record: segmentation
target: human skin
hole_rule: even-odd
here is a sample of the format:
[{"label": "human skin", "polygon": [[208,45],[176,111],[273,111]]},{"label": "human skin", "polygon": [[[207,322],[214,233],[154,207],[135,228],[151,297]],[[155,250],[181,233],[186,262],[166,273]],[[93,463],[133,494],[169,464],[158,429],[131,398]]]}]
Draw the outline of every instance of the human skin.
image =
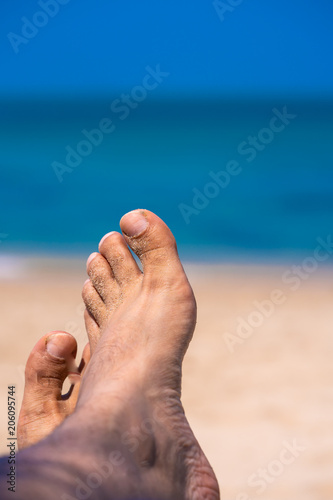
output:
[{"label": "human skin", "polygon": [[[146,210],[138,210],[125,215],[120,222],[123,235],[113,232],[104,237],[99,246],[99,253],[91,254],[87,264],[89,279],[84,285],[83,298],[86,306],[85,319],[91,350],[91,359],[83,375],[75,409],[47,438],[17,453],[18,482],[15,497],[20,500],[91,498],[100,500],[127,499],[219,500],[219,489],[215,476],[188,424],[181,403],[181,373],[182,361],[194,331],[196,320],[196,305],[193,293],[178,257],[175,240],[167,226],[154,214]],[[7,458],[1,458],[0,472],[3,480],[8,472]],[[139,258],[143,268],[141,272],[130,252],[129,246]],[[6,490],[2,499],[10,499],[12,494]]]}]

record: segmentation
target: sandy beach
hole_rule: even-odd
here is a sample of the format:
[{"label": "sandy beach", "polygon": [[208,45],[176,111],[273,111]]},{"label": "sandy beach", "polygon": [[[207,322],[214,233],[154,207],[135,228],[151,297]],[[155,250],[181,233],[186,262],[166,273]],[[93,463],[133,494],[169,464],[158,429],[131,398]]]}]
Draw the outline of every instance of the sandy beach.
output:
[{"label": "sandy beach", "polygon": [[[216,472],[224,498],[230,500],[282,500],[332,500],[333,496],[333,307],[333,269],[323,267],[302,281],[296,292],[282,278],[289,266],[209,265],[184,264],[198,301],[198,326],[184,364],[183,401],[190,424]],[[0,268],[1,330],[0,354],[1,358],[0,381],[1,408],[0,417],[0,452],[6,453],[7,423],[7,386],[16,384],[18,404],[21,400],[24,384],[24,366],[30,350],[44,333],[57,329],[70,331],[79,341],[79,355],[86,341],[82,313],[81,289],[85,279],[85,259],[3,258]],[[266,301],[276,297],[276,303],[270,306]],[[266,316],[259,308],[266,308]]]}]

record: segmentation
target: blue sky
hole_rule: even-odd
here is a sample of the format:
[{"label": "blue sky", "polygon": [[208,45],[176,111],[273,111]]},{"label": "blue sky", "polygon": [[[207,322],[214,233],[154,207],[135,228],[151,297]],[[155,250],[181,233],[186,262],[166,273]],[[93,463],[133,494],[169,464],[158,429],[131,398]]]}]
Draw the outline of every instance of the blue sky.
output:
[{"label": "blue sky", "polygon": [[332,24],[333,4],[331,0],[322,0],[316,4],[313,0],[244,0],[231,12],[226,12],[222,23],[212,1],[170,0],[166,2],[147,1],[68,0],[67,5],[59,5],[59,12],[25,43],[19,43],[16,54],[7,33],[22,35],[23,17],[31,21],[41,8],[36,0],[6,0],[1,5],[1,63],[0,95],[63,94],[70,96],[81,93],[96,96],[118,91],[140,83],[145,73],[145,66],[160,64],[161,69],[170,73],[167,84],[158,88],[158,95],[191,95],[208,96],[233,94],[254,95],[288,94],[293,96],[304,95],[333,95],[333,67],[332,63],[333,35]]}]

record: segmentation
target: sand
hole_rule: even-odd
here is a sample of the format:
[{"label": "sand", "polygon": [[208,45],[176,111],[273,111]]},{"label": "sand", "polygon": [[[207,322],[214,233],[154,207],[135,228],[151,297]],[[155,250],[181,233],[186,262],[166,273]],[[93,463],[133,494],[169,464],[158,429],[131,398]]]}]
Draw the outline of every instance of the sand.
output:
[{"label": "sand", "polygon": [[[188,418],[197,437],[215,470],[225,499],[232,500],[266,499],[333,500],[333,269],[322,268],[301,282],[298,291],[292,291],[290,284],[283,283],[282,278],[289,266],[203,265],[185,265],[196,295],[199,309],[197,330],[184,363],[183,400]],[[18,405],[22,399],[24,366],[29,352],[40,336],[54,329],[68,330],[78,338],[81,353],[85,340],[80,291],[85,278],[85,259],[25,259],[12,258],[0,260],[1,339],[0,350],[1,363],[0,378],[1,410],[0,415],[0,452],[6,453],[7,424],[6,409],[8,385],[16,384]],[[280,289],[285,300],[283,304],[275,305],[268,318],[253,313],[259,309],[253,302],[267,300],[274,289]],[[251,331],[249,326],[242,339],[237,333],[239,318],[246,319],[250,316],[258,325]]]}]

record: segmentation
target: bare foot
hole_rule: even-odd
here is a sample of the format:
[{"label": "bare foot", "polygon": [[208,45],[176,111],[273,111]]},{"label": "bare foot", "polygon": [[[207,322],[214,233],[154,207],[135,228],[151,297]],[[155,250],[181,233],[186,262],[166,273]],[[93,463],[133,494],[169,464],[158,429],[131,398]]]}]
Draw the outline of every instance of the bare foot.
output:
[{"label": "bare foot", "polygon": [[[219,499],[219,493],[216,478],[188,424],[180,401],[181,391],[181,364],[196,325],[196,305],[194,296],[178,257],[175,240],[167,226],[154,214],[143,209],[126,214],[120,222],[124,236],[114,232],[104,237],[99,246],[100,253],[92,254],[86,263],[90,280],[84,285],[83,296],[87,310],[85,315],[87,331],[94,353],[80,392],[78,404],[82,409],[92,401],[98,399],[115,411],[112,401],[117,400],[117,408],[125,422],[130,422],[135,430],[130,437],[126,436],[123,440],[129,443],[130,449],[140,463],[165,468],[167,463],[171,470],[163,471],[173,478],[174,489],[170,491],[170,498],[179,498],[194,499]],[[143,274],[140,270],[130,252],[127,245],[136,253],[142,263]],[[144,419],[152,428],[148,436],[142,429]],[[129,416],[132,404],[140,407],[140,413]]]},{"label": "bare foot", "polygon": [[[73,336],[64,332],[51,332],[40,339],[32,351],[27,362],[25,372],[25,386],[23,400],[18,423],[18,447],[22,449],[36,443],[50,434],[69,415],[73,412],[76,405],[81,377],[90,358],[90,350],[88,344],[84,350],[81,362],[78,368],[75,363],[77,344]],[[72,386],[66,395],[62,395],[63,383],[68,376]]]},{"label": "bare foot", "polygon": [[[124,216],[120,223],[123,234],[111,233],[101,240],[98,254],[93,254],[88,261],[88,273],[91,279],[84,285],[83,296],[87,309],[85,317],[93,353],[83,378],[75,411],[47,438],[39,444],[19,453],[19,467],[27,498],[37,500],[43,498],[69,500],[76,498],[90,498],[98,500],[142,499],[167,500],[219,500],[219,489],[215,476],[188,424],[180,401],[182,360],[192,336],[196,321],[196,305],[192,291],[179,260],[174,239],[169,229],[157,216],[147,210],[137,210]],[[143,273],[139,269],[127,246],[136,253],[142,263]]]}]

